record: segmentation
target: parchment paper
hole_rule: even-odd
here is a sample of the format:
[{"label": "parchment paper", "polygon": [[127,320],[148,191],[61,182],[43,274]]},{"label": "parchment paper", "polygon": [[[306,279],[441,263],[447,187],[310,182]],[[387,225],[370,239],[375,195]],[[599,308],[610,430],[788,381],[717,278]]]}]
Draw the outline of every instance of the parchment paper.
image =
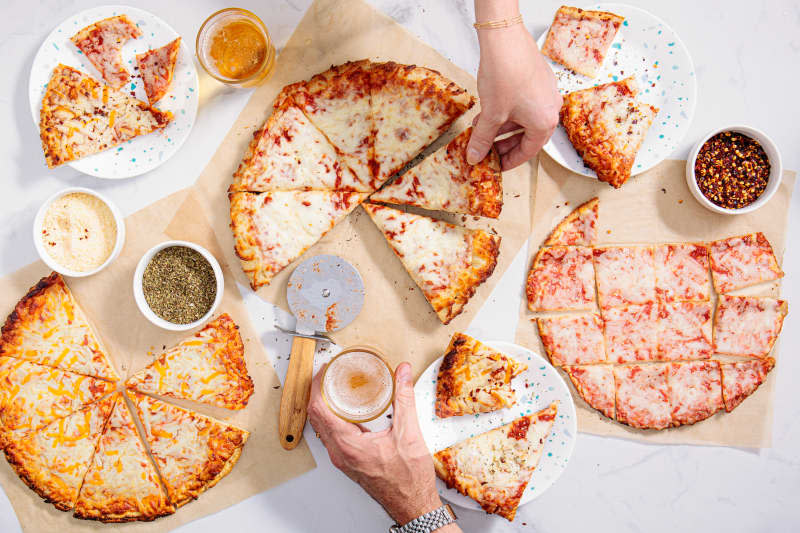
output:
[{"label": "parchment paper", "polygon": [[[139,311],[133,299],[132,280],[136,264],[147,249],[166,240],[187,240],[204,246],[219,260],[225,279],[225,292],[217,313],[227,312],[239,326],[244,345],[248,370],[254,382],[255,390],[246,408],[238,412],[177,400],[170,401],[231,422],[250,431],[250,436],[237,463],[231,473],[193,502],[181,507],[172,515],[149,522],[114,525],[76,519],[48,504],[21,482],[5,460],[0,460],[0,482],[14,509],[25,532],[60,531],[108,531],[120,529],[145,532],[164,532],[227,507],[297,476],[316,466],[305,442],[289,453],[279,445],[277,426],[281,390],[278,379],[254,330],[230,269],[194,195],[190,190],[183,190],[161,200],[126,218],[127,238],[122,254],[103,272],[87,278],[66,278],[67,283],[101,338],[119,374],[124,378],[145,366],[166,347],[170,347],[194,332],[169,332],[152,325]],[[4,318],[28,289],[50,271],[38,261],[0,280],[0,311]]]},{"label": "parchment paper", "polygon": [[[733,216],[715,214],[701,206],[691,194],[685,180],[685,161],[667,160],[651,170],[633,178],[619,190],[612,189],[606,184],[571,173],[544,154],[540,157],[530,246],[531,256],[529,263],[554,226],[575,207],[595,196],[599,196],[599,242],[604,243],[643,243],[707,241],[761,230],[770,241],[780,262],[784,253],[788,210],[796,176],[794,172],[786,171],[779,189],[767,205],[749,214]],[[626,438],[651,443],[700,444],[750,447],[768,447],[771,443],[774,375],[781,370],[777,343],[771,355],[777,359],[776,366],[758,390],[730,413],[721,412],[695,425],[661,430],[637,430],[607,419],[586,404],[577,393],[566,374],[561,374],[570,385],[577,406],[579,430],[593,434]],[[516,338],[517,342],[545,353],[535,324],[530,319],[536,315],[527,310],[527,301],[523,298]],[[780,283],[772,283],[732,293],[777,296]],[[788,302],[791,313],[793,302]]]},{"label": "parchment paper", "polygon": [[[367,214],[359,207],[297,261],[289,266],[258,292],[262,298],[288,311],[285,294],[288,277],[298,262],[321,253],[333,253],[342,256],[357,268],[365,282],[366,296],[364,308],[352,324],[331,336],[339,345],[368,344],[381,348],[393,365],[409,359],[417,376],[444,351],[453,332],[466,328],[528,237],[530,226],[530,195],[534,176],[531,166],[527,164],[503,175],[504,205],[499,220],[433,215],[466,226],[494,230],[502,236],[499,260],[493,275],[482,285],[461,314],[447,326],[443,326]],[[391,19],[360,0],[317,0],[312,4],[278,59],[273,77],[255,92],[196,184],[226,258],[240,283],[248,284],[235,256],[226,191],[255,129],[260,127],[269,114],[275,95],[286,84],[309,77],[334,65],[356,59],[391,60],[433,68],[476,95],[476,79],[455,66],[437,52],[414,37]],[[447,142],[469,124],[477,109],[459,120],[433,148]]]}]

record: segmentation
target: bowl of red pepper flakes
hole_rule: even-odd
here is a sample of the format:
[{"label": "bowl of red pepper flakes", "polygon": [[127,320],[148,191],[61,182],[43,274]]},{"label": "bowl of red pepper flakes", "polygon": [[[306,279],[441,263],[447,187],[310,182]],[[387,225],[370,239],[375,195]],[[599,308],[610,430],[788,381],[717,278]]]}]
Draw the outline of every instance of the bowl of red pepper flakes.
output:
[{"label": "bowl of red pepper flakes", "polygon": [[734,125],[717,129],[709,133],[695,146],[687,160],[686,173],[687,184],[694,197],[705,207],[717,213],[730,214],[740,214],[753,211],[766,204],[779,187],[782,175],[781,157],[776,145],[764,132],[748,126]]}]

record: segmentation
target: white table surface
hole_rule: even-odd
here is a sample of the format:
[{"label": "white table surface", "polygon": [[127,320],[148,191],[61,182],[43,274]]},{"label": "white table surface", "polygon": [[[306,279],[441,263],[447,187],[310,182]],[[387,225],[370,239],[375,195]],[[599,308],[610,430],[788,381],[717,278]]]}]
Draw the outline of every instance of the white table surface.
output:
[{"label": "white table surface", "polygon": [[[693,446],[655,446],[580,434],[569,469],[547,494],[519,510],[514,524],[478,512],[458,510],[464,531],[625,531],[664,532],[681,531],[784,532],[800,530],[800,457],[800,403],[796,401],[794,377],[800,375],[800,360],[794,352],[800,344],[800,314],[795,309],[786,320],[777,377],[773,448],[759,450]],[[162,167],[146,175],[122,181],[107,181],[84,176],[69,168],[46,170],[36,128],[30,118],[27,87],[31,61],[44,38],[61,20],[87,7],[103,3],[84,0],[4,0],[0,6],[0,55],[3,65],[0,87],[0,276],[36,260],[30,229],[39,204],[52,193],[67,186],[86,186],[104,192],[129,214],[170,193],[193,184],[249,97],[249,90],[219,90],[208,77],[201,77],[201,105],[195,129],[181,151]],[[781,147],[785,168],[800,170],[800,134],[796,96],[800,81],[800,8],[798,1],[681,1],[627,0],[661,17],[679,33],[694,59],[699,83],[699,103],[691,131],[672,157],[685,158],[692,144],[705,132],[722,124],[745,123],[765,130]],[[377,504],[331,466],[324,449],[308,427],[305,434],[318,465],[315,470],[216,514],[184,526],[181,531],[310,531],[351,532],[385,531],[391,522]],[[372,0],[375,5],[464,69],[476,74],[478,61],[471,0]],[[469,330],[485,338],[513,340],[527,253],[521,252]],[[212,0],[177,1],[131,0],[131,4],[154,12],[172,25],[192,48],[197,29],[207,15],[228,4]],[[311,0],[239,0],[236,4],[260,14],[278,46],[285,43]],[[247,304],[280,376],[285,375],[288,339],[272,333],[273,309],[252,295]],[[800,248],[797,244],[800,196],[795,195],[790,216],[783,295],[794,304],[800,301],[800,287],[794,274],[800,261]],[[537,35],[545,29],[560,1],[521,0],[527,28]],[[0,490],[0,532],[19,532],[19,523],[4,494]]]}]

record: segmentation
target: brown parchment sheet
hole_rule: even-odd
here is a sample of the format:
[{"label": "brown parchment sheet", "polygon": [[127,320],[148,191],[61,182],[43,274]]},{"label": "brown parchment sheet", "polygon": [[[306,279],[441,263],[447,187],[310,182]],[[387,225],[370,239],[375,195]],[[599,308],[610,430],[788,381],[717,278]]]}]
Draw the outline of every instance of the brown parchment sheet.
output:
[{"label": "brown parchment sheet", "polygon": [[[469,227],[495,231],[502,236],[498,264],[493,275],[478,290],[461,315],[444,327],[367,214],[360,206],[320,241],[273,279],[272,284],[257,291],[262,298],[286,310],[286,285],[290,274],[299,262],[317,254],[330,253],[343,257],[357,268],[365,282],[366,296],[363,310],[353,323],[331,337],[340,345],[369,344],[383,349],[392,365],[409,359],[417,376],[434,360],[442,355],[453,332],[465,330],[528,237],[530,226],[530,197],[535,168],[528,164],[503,174],[504,204],[499,220],[479,219],[435,213],[431,215]],[[274,98],[285,84],[311,77],[335,64],[357,59],[388,60],[434,68],[477,96],[476,80],[413,36],[391,19],[360,0],[316,0],[309,9],[277,60],[275,73],[267,83],[256,90],[196,184],[227,260],[240,284],[249,285],[234,253],[227,189],[254,131],[261,126],[270,113]],[[468,126],[478,109],[478,105],[461,119],[432,148],[440,146]]]},{"label": "brown parchment sheet", "polygon": [[[133,273],[140,258],[150,247],[167,240],[187,240],[204,246],[219,260],[225,280],[223,300],[214,316],[227,311],[238,325],[245,348],[246,361],[255,389],[246,409],[235,411],[179,400],[169,401],[233,423],[250,431],[250,437],[232,471],[216,485],[171,515],[154,521],[114,525],[75,519],[70,513],[58,511],[23,484],[5,460],[0,460],[0,482],[16,513],[23,530],[27,532],[58,531],[97,531],[126,530],[146,532],[165,532],[196,519],[218,511],[297,476],[315,467],[315,463],[304,441],[290,453],[279,445],[277,426],[281,391],[279,381],[255,332],[231,271],[192,190],[183,190],[173,194],[126,218],[127,238],[121,255],[101,273],[85,278],[66,278],[67,283],[103,342],[119,374],[124,378],[147,365],[166,347],[170,347],[195,332],[169,332],[151,324],[137,309],[132,292]],[[5,318],[26,291],[50,270],[38,261],[0,280],[0,311]]]},{"label": "brown parchment sheet", "polygon": [[[557,223],[577,206],[595,196],[599,196],[599,243],[646,243],[708,241],[758,231],[763,232],[770,242],[780,263],[784,254],[789,205],[796,177],[795,172],[785,171],[780,188],[767,205],[749,214],[732,216],[713,213],[698,203],[690,193],[685,178],[685,161],[667,160],[650,170],[633,178],[617,191],[598,181],[575,174],[562,167],[547,155],[542,154],[539,163],[528,267],[537,251]],[[610,420],[586,404],[575,390],[565,372],[560,372],[570,387],[577,409],[579,430],[586,433],[624,438],[651,443],[719,445],[757,448],[771,446],[774,380],[781,367],[777,342],[771,355],[777,359],[776,366],[758,390],[730,413],[721,412],[694,425],[662,430],[638,430]],[[523,298],[515,342],[545,354],[536,326],[531,320],[536,315],[527,309],[527,300]],[[732,293],[771,296],[779,296],[779,283],[770,283]],[[793,302],[789,302],[789,313],[793,312]]]}]

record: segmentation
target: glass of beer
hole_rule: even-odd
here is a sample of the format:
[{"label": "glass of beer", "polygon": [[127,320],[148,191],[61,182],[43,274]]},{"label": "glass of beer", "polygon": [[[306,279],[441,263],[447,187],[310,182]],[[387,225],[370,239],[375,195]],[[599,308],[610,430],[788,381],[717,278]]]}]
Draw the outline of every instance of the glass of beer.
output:
[{"label": "glass of beer", "polygon": [[196,41],[196,51],[199,62],[206,72],[215,79],[229,85],[239,87],[251,87],[263,83],[272,72],[275,61],[275,50],[266,27],[258,16],[247,10],[239,8],[228,8],[216,12],[206,19],[198,33]]},{"label": "glass of beer", "polygon": [[365,346],[354,346],[345,349],[333,358],[324,371],[321,387],[324,400],[330,409],[339,417],[349,422],[356,423],[368,422],[377,418],[386,411],[392,402],[394,394],[394,374],[390,366],[376,349]]}]

